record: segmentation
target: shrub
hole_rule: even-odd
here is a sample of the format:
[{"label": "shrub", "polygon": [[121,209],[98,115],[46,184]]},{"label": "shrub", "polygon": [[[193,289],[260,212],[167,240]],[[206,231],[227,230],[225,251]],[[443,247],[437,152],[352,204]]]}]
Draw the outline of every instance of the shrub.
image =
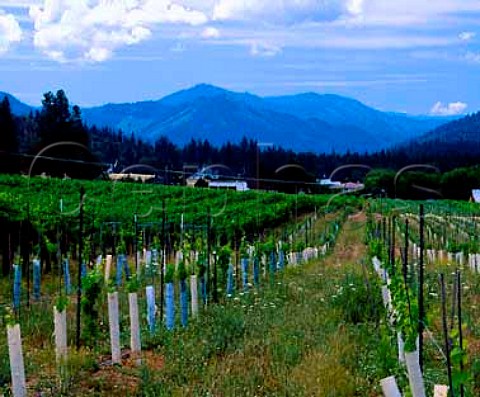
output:
[{"label": "shrub", "polygon": [[164,279],[166,284],[171,283],[174,281],[175,273],[175,265],[171,264],[167,264],[166,269],[165,277]]}]

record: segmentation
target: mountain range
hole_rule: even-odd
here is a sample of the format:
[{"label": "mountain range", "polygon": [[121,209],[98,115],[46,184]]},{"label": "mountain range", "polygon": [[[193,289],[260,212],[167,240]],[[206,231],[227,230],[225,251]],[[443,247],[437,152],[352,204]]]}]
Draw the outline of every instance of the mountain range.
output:
[{"label": "mountain range", "polygon": [[0,100],[2,100],[6,97],[8,98],[13,115],[14,114],[20,116],[26,115],[31,112],[34,108],[22,102],[12,95],[7,93],[3,92],[0,91]]},{"label": "mountain range", "polygon": [[[192,138],[206,140],[215,145],[222,145],[228,141],[237,142],[243,137],[255,139],[259,142],[272,144],[297,151],[332,152],[340,153],[350,151],[370,152],[390,147],[417,138],[451,120],[447,118],[420,116],[411,116],[404,114],[379,111],[350,98],[328,94],[307,93],[288,96],[262,97],[246,93],[238,93],[210,85],[200,84],[189,89],[183,90],[154,101],[106,105],[82,109],[83,118],[87,124],[123,130],[126,134],[132,132],[144,141],[153,142],[163,135],[178,145],[187,144]],[[9,95],[13,112],[19,115],[27,113],[33,109]]]},{"label": "mountain range", "polygon": [[[452,159],[452,153],[461,153],[464,160],[471,158],[477,164],[480,153],[480,111],[457,120],[444,124],[437,128],[403,145],[401,145],[396,149],[406,151],[413,151],[422,153],[434,152],[436,156],[443,156],[448,159]],[[457,166],[461,165],[460,161]]]},{"label": "mountain range", "polygon": [[452,121],[439,127],[431,132],[420,137],[417,140],[418,144],[430,144],[433,142],[440,143],[444,142],[467,145],[480,142],[480,111],[457,120]]}]

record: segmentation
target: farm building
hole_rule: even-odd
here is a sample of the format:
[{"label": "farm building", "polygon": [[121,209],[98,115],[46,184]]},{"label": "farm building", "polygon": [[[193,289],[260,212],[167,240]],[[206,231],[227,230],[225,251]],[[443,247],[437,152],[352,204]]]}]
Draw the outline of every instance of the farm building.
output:
[{"label": "farm building", "polygon": [[317,182],[320,186],[325,187],[331,189],[337,188],[341,188],[342,186],[341,182],[337,181],[333,181],[330,179],[320,179],[322,180],[317,180]]},{"label": "farm building", "polygon": [[343,183],[339,181],[333,181],[330,179],[322,179],[318,181],[319,185],[330,190],[339,190],[343,192],[353,192],[361,190],[365,187],[364,186],[363,184],[359,182],[355,183],[353,182],[349,182]]},{"label": "farm building", "polygon": [[229,189],[239,191],[245,191],[249,190],[247,182],[239,180],[235,180],[235,177],[231,175],[229,176],[219,174],[219,171],[226,171],[223,169],[220,170],[211,168],[203,168],[203,169],[195,173],[186,179],[187,186],[192,187],[207,187],[217,189]]},{"label": "farm building", "polygon": [[248,191],[249,189],[246,181],[212,181],[208,183],[208,187],[210,188],[221,189],[230,189],[238,191]]},{"label": "farm building", "polygon": [[124,173],[111,173],[109,174],[108,175],[110,180],[117,181],[128,180],[133,181],[140,181],[143,183],[154,180],[155,179],[155,175],[142,174]]}]

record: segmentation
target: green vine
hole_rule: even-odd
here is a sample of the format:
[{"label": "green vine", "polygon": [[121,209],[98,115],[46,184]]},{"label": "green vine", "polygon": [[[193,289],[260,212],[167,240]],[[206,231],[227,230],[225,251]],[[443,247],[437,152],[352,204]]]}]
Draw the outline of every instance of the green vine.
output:
[{"label": "green vine", "polygon": [[68,297],[65,296],[65,295],[61,295],[57,297],[55,302],[55,306],[58,312],[63,312],[68,306],[69,302]]},{"label": "green vine", "polygon": [[395,314],[395,323],[397,331],[403,335],[405,344],[405,351],[410,352],[415,351],[418,335],[418,324],[419,314],[418,303],[414,293],[407,287],[405,285],[402,276],[397,274],[392,277],[389,288],[391,292],[392,304]]},{"label": "green vine", "polygon": [[99,335],[99,316],[98,299],[100,296],[102,289],[102,274],[97,270],[93,270],[84,277],[82,281],[82,286],[84,293],[81,302],[81,308],[83,315],[84,321],[83,334],[83,338],[88,345],[94,345]]},{"label": "green vine", "polygon": [[186,260],[183,260],[179,262],[177,269],[177,275],[179,280],[182,281],[186,279],[188,274],[187,271],[187,267],[185,261]]},{"label": "green vine", "polygon": [[174,281],[175,275],[175,265],[173,264],[167,264],[166,267],[165,277],[164,280],[166,284],[172,283]]},{"label": "green vine", "polygon": [[134,273],[131,278],[127,281],[126,286],[128,293],[136,293],[139,291],[140,287],[140,283],[137,276]]},{"label": "green vine", "polygon": [[457,395],[457,391],[459,392],[461,385],[466,385],[470,379],[470,375],[466,370],[468,363],[467,347],[468,345],[467,341],[463,338],[463,345],[464,346],[460,347],[459,336],[459,329],[453,329],[450,334],[450,338],[452,341],[452,348],[450,352],[450,355],[452,367],[452,382],[455,391],[456,389],[455,395]]}]

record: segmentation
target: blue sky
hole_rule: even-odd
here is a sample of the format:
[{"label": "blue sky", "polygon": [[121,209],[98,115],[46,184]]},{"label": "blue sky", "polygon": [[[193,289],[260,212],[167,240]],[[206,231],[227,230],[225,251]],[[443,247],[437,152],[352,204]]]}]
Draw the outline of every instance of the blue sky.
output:
[{"label": "blue sky", "polygon": [[0,0],[0,90],[10,92],[29,104],[39,104],[43,92],[64,88],[72,102],[85,106],[114,102],[129,102],[159,98],[174,91],[199,83],[210,83],[238,91],[247,91],[261,95],[289,94],[310,91],[351,96],[379,109],[417,114],[462,114],[480,110],[479,82],[480,62],[480,0],[129,0]]}]

